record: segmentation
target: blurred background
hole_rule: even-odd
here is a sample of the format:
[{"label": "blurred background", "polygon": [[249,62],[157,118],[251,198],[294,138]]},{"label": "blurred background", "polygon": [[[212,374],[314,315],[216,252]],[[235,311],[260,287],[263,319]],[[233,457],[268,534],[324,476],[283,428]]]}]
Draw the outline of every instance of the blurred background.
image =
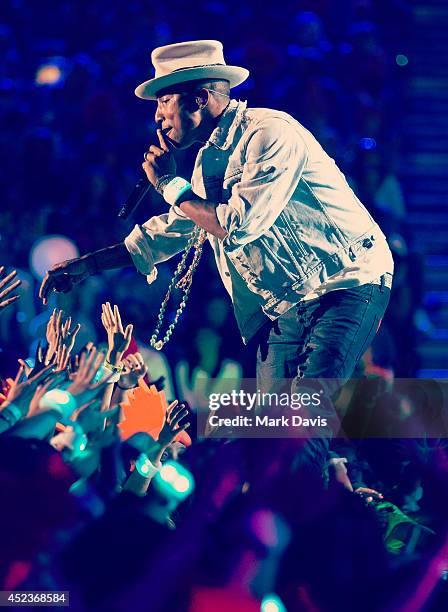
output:
[{"label": "blurred background", "polygon": [[[343,171],[356,192],[382,226],[393,251],[396,269],[390,307],[380,333],[362,367],[381,367],[400,377],[447,377],[448,297],[447,209],[448,179],[448,73],[444,63],[448,53],[448,6],[442,0],[337,0],[293,1],[281,4],[214,0],[198,0],[190,11],[181,0],[158,4],[141,0],[114,3],[98,0],[23,1],[4,0],[0,28],[0,112],[2,128],[0,135],[0,263],[20,270],[22,299],[0,319],[1,371],[15,372],[17,355],[34,354],[35,339],[42,335],[49,313],[36,298],[42,275],[53,263],[122,241],[134,224],[166,209],[158,194],[149,196],[131,222],[118,221],[117,212],[140,175],[142,154],[154,140],[154,104],[137,99],[132,92],[137,84],[153,75],[149,51],[163,44],[200,38],[216,38],[223,41],[226,61],[250,68],[251,78],[234,91],[234,97],[248,100],[248,105],[286,110],[312,131]],[[217,275],[211,251],[207,246],[193,285],[187,309],[163,357],[170,365],[183,361],[216,377],[226,360],[238,363],[247,377],[253,374],[250,348],[244,353],[230,303]],[[177,261],[159,266],[158,282],[150,286],[133,268],[92,278],[69,295],[51,299],[83,324],[79,344],[101,332],[100,305],[105,299],[118,304],[125,320],[133,322],[139,347],[147,346],[161,301]],[[196,150],[180,153],[177,164],[187,178]]]}]

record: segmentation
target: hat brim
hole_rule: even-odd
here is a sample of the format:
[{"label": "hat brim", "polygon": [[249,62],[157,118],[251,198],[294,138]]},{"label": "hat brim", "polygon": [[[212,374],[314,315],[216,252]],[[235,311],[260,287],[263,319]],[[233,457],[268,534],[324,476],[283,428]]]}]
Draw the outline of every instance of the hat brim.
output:
[{"label": "hat brim", "polygon": [[156,93],[174,85],[200,79],[220,79],[229,81],[230,88],[235,87],[245,81],[249,75],[249,71],[243,67],[224,65],[208,66],[190,68],[173,72],[167,75],[146,81],[139,85],[135,90],[135,95],[141,99],[156,100],[157,98]]}]

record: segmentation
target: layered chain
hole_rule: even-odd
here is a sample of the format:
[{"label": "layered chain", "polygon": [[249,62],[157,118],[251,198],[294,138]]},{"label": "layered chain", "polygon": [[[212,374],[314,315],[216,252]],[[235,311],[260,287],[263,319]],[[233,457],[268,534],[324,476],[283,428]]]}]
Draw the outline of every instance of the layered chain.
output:
[{"label": "layered chain", "polygon": [[[194,273],[199,263],[202,253],[203,245],[207,236],[206,230],[196,227],[190,238],[180,261],[177,267],[161,305],[156,326],[150,339],[150,346],[160,351],[169,340],[178,321],[184,310],[190,291]],[[183,293],[182,298],[176,312],[173,322],[169,325],[163,338],[158,339],[164,319],[166,308],[172,292],[174,288],[181,289]],[[193,258],[184,276],[180,278],[186,267],[188,256],[193,247],[194,250]]]}]

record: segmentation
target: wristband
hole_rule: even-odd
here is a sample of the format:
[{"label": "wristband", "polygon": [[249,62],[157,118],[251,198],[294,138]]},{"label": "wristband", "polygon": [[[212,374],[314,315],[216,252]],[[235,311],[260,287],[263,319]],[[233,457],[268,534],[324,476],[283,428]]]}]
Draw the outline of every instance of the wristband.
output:
[{"label": "wristband", "polygon": [[161,465],[157,466],[154,466],[145,453],[141,453],[136,461],[135,465],[136,471],[143,477],[148,478],[152,478],[155,474],[159,472]]},{"label": "wristband", "polygon": [[120,378],[123,368],[123,366],[114,366],[106,361],[102,365],[98,370],[93,380],[94,384],[102,381],[102,379],[108,377],[107,384],[117,383]]},{"label": "wristband", "polygon": [[163,196],[166,202],[171,205],[174,206],[179,198],[185,193],[192,188],[191,184],[187,181],[181,177],[175,177],[163,188]]},{"label": "wristband", "polygon": [[175,174],[168,174],[161,176],[156,182],[154,189],[163,196],[164,189],[169,182],[171,182],[171,180],[175,178]]},{"label": "wristband", "polygon": [[126,387],[124,387],[119,384],[117,384],[117,386],[120,390],[125,391],[138,388],[139,387],[138,382],[137,384],[132,386]]},{"label": "wristband", "polygon": [[123,365],[115,366],[106,360],[103,365],[103,370],[106,370],[106,374],[108,374],[112,373],[112,376],[106,381],[109,383],[113,383],[118,382],[122,373],[123,369]]},{"label": "wristband", "polygon": [[11,426],[17,423],[22,417],[22,413],[18,406],[13,403],[9,403],[2,409],[0,413],[8,422]]},{"label": "wristband", "polygon": [[50,409],[54,409],[60,412],[63,420],[68,420],[71,415],[77,407],[77,403],[74,397],[67,391],[59,389],[52,389],[44,394],[39,403],[39,408]]}]

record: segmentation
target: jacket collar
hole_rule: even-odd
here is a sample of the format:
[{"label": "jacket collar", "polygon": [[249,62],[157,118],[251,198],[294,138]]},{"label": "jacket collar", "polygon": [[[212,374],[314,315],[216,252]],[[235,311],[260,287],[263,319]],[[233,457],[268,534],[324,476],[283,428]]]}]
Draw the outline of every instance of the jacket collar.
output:
[{"label": "jacket collar", "polygon": [[232,99],[224,112],[218,124],[211,134],[207,144],[210,144],[222,150],[229,148],[233,140],[236,131],[241,122],[242,116],[247,106],[247,102]]}]

